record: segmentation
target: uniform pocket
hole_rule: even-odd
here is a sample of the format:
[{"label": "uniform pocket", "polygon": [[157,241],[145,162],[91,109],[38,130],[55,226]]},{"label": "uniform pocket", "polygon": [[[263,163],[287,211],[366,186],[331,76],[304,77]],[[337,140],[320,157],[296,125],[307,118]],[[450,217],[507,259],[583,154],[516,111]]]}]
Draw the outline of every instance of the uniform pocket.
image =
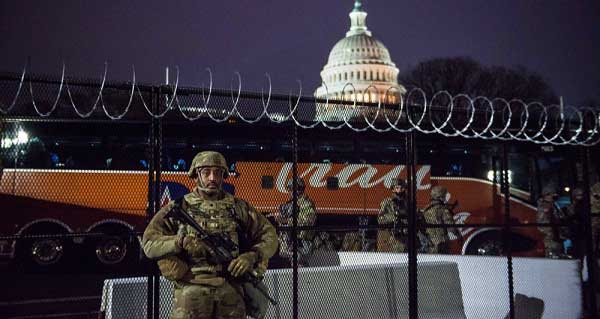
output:
[{"label": "uniform pocket", "polygon": [[180,279],[184,277],[184,275],[188,272],[189,268],[185,262],[179,258],[175,256],[170,256],[157,261],[157,264],[162,275],[167,279],[175,281]]},{"label": "uniform pocket", "polygon": [[170,318],[176,319],[209,318],[213,311],[214,303],[213,293],[210,288],[194,285],[185,285],[180,289],[176,290],[173,311]]}]

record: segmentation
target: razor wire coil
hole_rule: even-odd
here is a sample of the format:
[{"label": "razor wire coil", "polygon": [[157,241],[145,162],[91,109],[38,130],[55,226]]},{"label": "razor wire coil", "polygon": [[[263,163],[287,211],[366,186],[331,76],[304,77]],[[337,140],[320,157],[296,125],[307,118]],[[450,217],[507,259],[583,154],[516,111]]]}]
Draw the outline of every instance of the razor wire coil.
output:
[{"label": "razor wire coil", "polygon": [[[303,88],[298,80],[298,93],[294,95],[290,90],[287,101],[287,114],[271,109],[273,102],[273,91],[271,75],[265,73],[268,89],[262,89],[260,93],[261,108],[259,114],[253,116],[245,115],[240,102],[242,95],[242,78],[239,72],[234,73],[237,83],[235,90],[231,84],[229,91],[230,106],[225,108],[211,105],[214,100],[213,73],[208,67],[209,87],[201,89],[201,105],[187,106],[182,103],[179,91],[179,68],[176,66],[176,77],[174,85],[168,85],[167,92],[161,92],[162,85],[157,91],[165,95],[164,100],[159,99],[159,106],[156,114],[149,106],[136,79],[135,67],[132,67],[132,80],[127,103],[122,110],[109,112],[105,102],[104,93],[107,86],[108,66],[106,62],[97,94],[89,111],[84,111],[74,102],[71,85],[66,77],[66,67],[63,62],[57,93],[49,110],[42,112],[37,101],[31,78],[27,76],[27,64],[22,70],[14,96],[8,105],[0,104],[0,113],[7,115],[13,111],[22,92],[23,85],[28,82],[30,99],[35,111],[40,117],[47,118],[54,113],[65,90],[70,105],[80,118],[89,118],[101,106],[103,112],[110,120],[120,120],[129,112],[136,92],[147,114],[153,118],[162,118],[175,108],[185,118],[191,122],[205,117],[219,124],[234,118],[248,124],[266,120],[278,124],[291,121],[300,128],[309,129],[319,126],[332,130],[347,128],[356,132],[373,131],[382,133],[392,131],[403,133],[415,131],[425,134],[438,134],[445,137],[458,137],[473,139],[532,142],[538,144],[591,146],[600,143],[600,118],[597,110],[587,107],[576,107],[569,105],[544,105],[539,102],[526,103],[519,99],[490,98],[483,96],[472,97],[467,94],[452,95],[447,91],[436,92],[429,100],[425,91],[417,87],[402,94],[399,87],[391,86],[382,95],[373,84],[362,90],[357,90],[352,82],[346,83],[342,89],[343,100],[331,100],[329,89],[324,82],[325,94],[323,99],[309,98],[316,110],[332,110],[337,116],[333,119],[315,117],[311,121],[303,120],[298,116]],[[363,102],[361,97],[373,96],[373,91],[377,101]],[[387,103],[390,95],[398,96],[396,103]]]}]

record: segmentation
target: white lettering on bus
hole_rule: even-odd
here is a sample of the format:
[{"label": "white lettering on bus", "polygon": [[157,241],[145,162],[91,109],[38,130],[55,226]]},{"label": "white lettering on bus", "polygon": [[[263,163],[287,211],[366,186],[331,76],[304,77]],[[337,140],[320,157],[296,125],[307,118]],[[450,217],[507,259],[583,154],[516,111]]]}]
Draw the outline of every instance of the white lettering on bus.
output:
[{"label": "white lettering on bus", "polygon": [[[466,220],[471,216],[471,212],[460,212],[456,214],[454,214],[453,218],[455,222],[455,224],[459,225],[461,224],[465,224]],[[460,231],[461,235],[465,235],[473,230],[473,228],[471,227],[465,227],[463,228],[458,228],[459,232]],[[450,240],[457,239],[455,235],[450,232],[449,231]]]},{"label": "white lettering on bus", "polygon": [[[350,164],[343,167],[337,175],[339,188],[348,188],[357,184],[362,188],[371,188],[381,183],[386,187],[390,186],[393,179],[399,177],[405,165],[398,165],[393,167],[384,175],[378,179],[371,181],[374,176],[378,173],[377,167],[369,164]],[[332,163],[312,163],[308,168],[297,174],[302,178],[313,188],[321,188],[326,186],[326,180],[325,176],[329,173],[332,167]],[[285,187],[288,181],[291,179],[292,163],[285,163],[282,167],[277,177],[276,182],[277,189],[283,193],[287,192]],[[416,182],[417,190],[423,190],[430,189],[431,185],[423,183],[424,178],[429,174],[430,166],[425,165],[420,167],[416,174]],[[358,174],[355,178],[351,179],[352,175],[363,170],[362,174]]]}]

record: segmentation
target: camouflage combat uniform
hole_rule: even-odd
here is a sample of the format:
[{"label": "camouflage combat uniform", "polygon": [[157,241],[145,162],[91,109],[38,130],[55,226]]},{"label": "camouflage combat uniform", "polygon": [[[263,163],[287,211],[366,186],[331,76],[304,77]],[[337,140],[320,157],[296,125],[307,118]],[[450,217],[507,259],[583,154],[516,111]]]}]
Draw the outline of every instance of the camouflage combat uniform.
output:
[{"label": "camouflage combat uniform", "polygon": [[[297,226],[314,226],[317,218],[317,213],[314,202],[304,193],[300,193],[297,198],[298,210],[298,215]],[[315,235],[314,231],[307,230],[303,230],[298,233],[298,263],[302,266],[306,266],[314,250],[313,240]],[[291,234],[290,232],[282,232],[279,237],[280,245],[280,255],[285,258],[291,259],[293,255],[293,246]],[[285,226],[292,226],[293,206],[293,200],[290,200],[279,207],[279,212],[281,217],[279,220],[280,225]]]},{"label": "camouflage combat uniform", "polygon": [[[385,198],[381,203],[377,220],[379,225],[394,225],[393,230],[380,230],[378,235],[379,239],[378,241],[382,243],[382,247],[380,247],[379,251],[406,252],[408,230],[406,227],[408,224],[408,218],[407,203],[403,196],[395,195]],[[398,179],[394,179],[390,188],[397,186],[406,186],[403,180]]]},{"label": "camouflage combat uniform", "polygon": [[[556,194],[557,190],[556,186],[552,184],[547,184],[542,190],[540,199],[538,199],[537,206],[536,223],[559,223],[563,217],[561,211],[556,205],[555,201],[549,197]],[[560,231],[557,227],[547,227],[538,227],[538,230],[542,233],[543,237],[544,249],[546,257],[557,258],[561,256],[563,247]]]},{"label": "camouflage combat uniform", "polygon": [[[562,242],[559,234],[555,227],[537,227],[543,236],[544,248],[546,257],[558,257],[562,251]],[[558,209],[555,205],[554,201],[548,201],[540,198],[537,203],[537,208],[536,223],[547,223],[558,222],[557,213]]]},{"label": "camouflage combat uniform", "polygon": [[[453,216],[450,207],[446,202],[444,198],[448,192],[443,186],[433,186],[431,194],[431,200],[429,206],[422,211],[424,221],[428,224],[454,224]],[[461,235],[457,228],[452,227],[446,228],[433,228],[431,227],[426,229],[427,236],[429,240],[428,251],[430,253],[445,254],[449,253],[449,245],[450,239],[448,233],[451,232],[460,238]]]},{"label": "camouflage combat uniform", "polygon": [[581,198],[583,195],[583,190],[579,188],[576,188],[572,191],[571,202],[567,207],[566,205],[565,210],[566,214],[565,217],[574,221],[578,222],[582,216],[580,216],[581,214],[580,209],[581,211],[580,203],[581,205]]},{"label": "camouflage combat uniform", "polygon": [[571,194],[571,203],[564,208],[565,216],[565,220],[569,226],[561,228],[561,237],[570,239],[572,243],[567,252],[569,256],[574,256],[578,257],[582,256],[584,244],[585,244],[584,235],[582,224],[583,218],[583,209],[582,205],[583,191],[581,188],[574,188]]},{"label": "camouflage combat uniform", "polygon": [[[228,275],[227,265],[216,264],[211,257],[213,252],[199,239],[195,238],[196,234],[194,230],[176,220],[164,217],[175,204],[171,201],[154,216],[144,232],[142,243],[145,254],[150,258],[156,259],[160,270],[164,277],[175,282],[174,302],[171,318],[199,319],[210,318],[247,318],[243,295],[242,283]],[[246,202],[220,190],[216,196],[208,196],[197,187],[194,191],[184,196],[182,208],[189,214],[208,232],[212,234],[217,233],[232,240],[256,255],[254,268],[264,267],[267,261],[274,253],[277,247],[277,241],[275,229],[266,218]],[[231,254],[240,257],[249,253],[235,251]],[[241,238],[248,242],[240,242]]]}]

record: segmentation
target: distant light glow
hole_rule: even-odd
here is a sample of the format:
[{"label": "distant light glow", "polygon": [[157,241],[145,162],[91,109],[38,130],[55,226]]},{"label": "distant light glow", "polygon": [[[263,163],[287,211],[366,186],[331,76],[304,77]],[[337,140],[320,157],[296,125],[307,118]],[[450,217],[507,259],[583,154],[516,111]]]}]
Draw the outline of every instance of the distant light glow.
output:
[{"label": "distant light glow", "polygon": [[[24,144],[28,142],[29,140],[29,136],[26,131],[20,130],[19,131],[17,135],[16,142],[15,144]],[[14,144],[14,141],[13,142]]]},{"label": "distant light glow", "polygon": [[29,134],[23,130],[21,129],[20,129],[17,134],[18,135],[14,138],[3,138],[1,142],[1,148],[10,148],[17,145],[26,144],[29,142]]},{"label": "distant light glow", "polygon": [[1,147],[4,148],[10,148],[13,144],[13,140],[9,138],[4,138],[3,140],[2,138]]},{"label": "distant light glow", "polygon": [[[489,181],[493,181],[494,176],[494,172],[493,170],[489,170],[487,174],[487,178]],[[508,182],[511,183],[512,183],[512,171],[510,170],[508,170]],[[500,172],[499,170],[497,173],[497,182],[500,182],[501,179]]]}]

